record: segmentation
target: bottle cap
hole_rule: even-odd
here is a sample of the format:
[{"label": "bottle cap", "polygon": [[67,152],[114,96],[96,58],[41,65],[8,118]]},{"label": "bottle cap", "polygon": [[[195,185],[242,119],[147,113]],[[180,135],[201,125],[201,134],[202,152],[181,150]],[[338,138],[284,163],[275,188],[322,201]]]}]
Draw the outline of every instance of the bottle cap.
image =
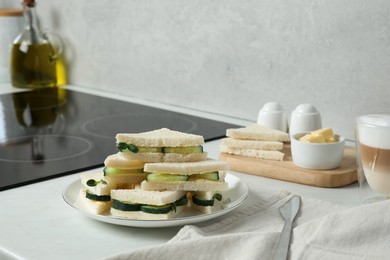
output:
[{"label": "bottle cap", "polygon": [[34,7],[36,3],[35,4],[35,0],[23,0],[24,4],[28,6],[29,7]]}]

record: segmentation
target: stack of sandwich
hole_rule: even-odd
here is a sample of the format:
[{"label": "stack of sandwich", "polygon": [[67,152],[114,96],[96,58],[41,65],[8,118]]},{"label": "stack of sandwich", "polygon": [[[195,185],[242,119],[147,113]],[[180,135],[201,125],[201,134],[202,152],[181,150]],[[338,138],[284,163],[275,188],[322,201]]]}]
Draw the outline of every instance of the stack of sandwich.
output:
[{"label": "stack of sandwich", "polygon": [[94,213],[103,214],[110,209],[112,216],[121,218],[144,219],[167,219],[174,216],[186,207],[191,207],[205,213],[212,211],[222,199],[223,194],[228,188],[225,178],[227,168],[227,164],[223,161],[207,159],[207,153],[203,151],[204,140],[202,136],[174,131],[165,128],[154,131],[134,134],[116,134],[118,153],[107,157],[103,173],[95,174],[84,173],[81,177],[84,188],[80,192],[82,200]]},{"label": "stack of sandwich", "polygon": [[287,133],[277,130],[265,127],[257,124],[245,127],[234,129],[227,129],[226,134],[227,138],[222,141],[220,148],[220,152],[223,153],[268,160],[283,161],[284,156],[283,149],[284,143],[290,141],[289,136]]}]

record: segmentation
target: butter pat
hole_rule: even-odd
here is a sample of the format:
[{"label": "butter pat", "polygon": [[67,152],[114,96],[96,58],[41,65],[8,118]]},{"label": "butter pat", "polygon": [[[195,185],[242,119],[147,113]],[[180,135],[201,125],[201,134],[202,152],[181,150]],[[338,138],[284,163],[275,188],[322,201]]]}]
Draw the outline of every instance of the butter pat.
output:
[{"label": "butter pat", "polygon": [[332,128],[324,128],[322,129],[321,129],[311,132],[311,135],[316,136],[322,136],[326,139],[324,140],[329,140],[333,138],[334,136],[334,134]]},{"label": "butter pat", "polygon": [[301,141],[311,143],[324,143],[326,142],[324,137],[321,135],[317,135],[307,134],[305,135],[298,140]]},{"label": "butter pat", "polygon": [[331,142],[338,142],[339,141],[339,137],[335,135],[333,137],[326,140],[326,142],[330,143]]},{"label": "butter pat", "polygon": [[312,132],[303,136],[299,139],[299,141],[311,143],[325,143],[338,142],[339,140],[338,136],[334,135],[333,130],[330,128],[322,128],[324,129],[319,129]]}]

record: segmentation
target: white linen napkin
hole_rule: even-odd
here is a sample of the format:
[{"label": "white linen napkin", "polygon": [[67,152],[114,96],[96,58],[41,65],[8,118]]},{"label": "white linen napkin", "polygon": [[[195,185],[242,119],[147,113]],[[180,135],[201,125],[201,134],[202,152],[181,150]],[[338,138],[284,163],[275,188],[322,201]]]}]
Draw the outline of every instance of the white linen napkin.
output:
[{"label": "white linen napkin", "polygon": [[[271,196],[265,192],[252,192],[249,201],[231,213],[217,219],[194,225],[184,226],[175,237],[165,244],[147,247],[104,258],[113,260],[120,259],[181,259],[271,259],[284,223],[278,208],[294,194],[284,191]],[[295,222],[289,253],[289,259],[390,259],[390,202],[388,201],[349,208],[310,198],[302,197],[302,206]]]}]

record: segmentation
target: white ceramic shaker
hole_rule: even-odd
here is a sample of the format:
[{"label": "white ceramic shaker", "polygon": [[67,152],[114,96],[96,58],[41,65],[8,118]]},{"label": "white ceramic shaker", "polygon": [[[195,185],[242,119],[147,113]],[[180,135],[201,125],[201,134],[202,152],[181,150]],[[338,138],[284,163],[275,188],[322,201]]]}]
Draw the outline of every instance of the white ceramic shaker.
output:
[{"label": "white ceramic shaker", "polygon": [[258,114],[258,116],[257,123],[266,127],[279,130],[282,131],[287,132],[287,117],[285,111],[282,106],[278,103],[274,102],[267,102],[260,110]]},{"label": "white ceramic shaker", "polygon": [[297,133],[301,133],[313,131],[322,128],[322,121],[320,112],[316,108],[316,107],[310,104],[301,104],[296,107],[296,109],[291,113],[289,132],[291,136]]}]

